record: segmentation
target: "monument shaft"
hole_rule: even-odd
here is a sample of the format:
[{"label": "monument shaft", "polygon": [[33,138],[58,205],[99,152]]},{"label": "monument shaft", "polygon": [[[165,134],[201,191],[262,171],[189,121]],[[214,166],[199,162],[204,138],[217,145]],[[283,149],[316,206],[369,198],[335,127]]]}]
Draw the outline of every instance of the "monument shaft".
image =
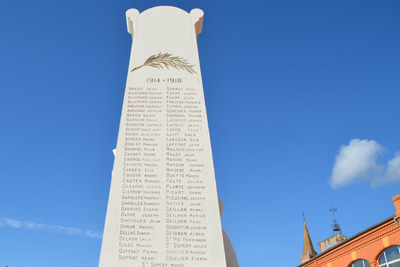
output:
[{"label": "monument shaft", "polygon": [[226,267],[210,141],[197,47],[196,37],[201,32],[203,11],[196,9],[192,10],[190,14],[177,8],[163,6],[150,9],[140,13],[133,9],[127,11],[128,31],[133,35],[132,47],[125,94],[118,138],[99,267],[133,266],[200,267]]}]

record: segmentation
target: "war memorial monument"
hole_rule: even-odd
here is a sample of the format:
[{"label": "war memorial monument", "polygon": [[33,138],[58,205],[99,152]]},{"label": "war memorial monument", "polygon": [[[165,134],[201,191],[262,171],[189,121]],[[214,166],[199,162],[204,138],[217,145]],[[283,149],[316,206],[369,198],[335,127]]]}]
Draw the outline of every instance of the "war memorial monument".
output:
[{"label": "war memorial monument", "polygon": [[[189,13],[178,8],[163,6],[149,9],[141,13],[134,8],[126,12],[128,32],[132,35],[132,46],[114,164],[99,266],[104,267],[201,267],[215,267],[238,266],[235,254],[229,240],[221,227],[219,208],[202,82],[196,39],[202,30],[203,12],[199,9],[194,9]],[[226,261],[225,253],[230,256]]]}]

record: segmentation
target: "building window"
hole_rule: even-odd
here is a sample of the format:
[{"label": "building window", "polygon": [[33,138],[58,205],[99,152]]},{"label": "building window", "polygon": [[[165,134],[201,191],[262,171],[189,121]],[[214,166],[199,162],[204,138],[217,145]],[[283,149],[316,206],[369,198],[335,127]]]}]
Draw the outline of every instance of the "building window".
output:
[{"label": "building window", "polygon": [[358,260],[352,263],[349,267],[370,267],[370,266],[369,262],[363,259],[359,260]]},{"label": "building window", "polygon": [[381,255],[378,260],[378,263],[380,267],[400,267],[400,247],[398,246],[394,246],[385,250]]}]

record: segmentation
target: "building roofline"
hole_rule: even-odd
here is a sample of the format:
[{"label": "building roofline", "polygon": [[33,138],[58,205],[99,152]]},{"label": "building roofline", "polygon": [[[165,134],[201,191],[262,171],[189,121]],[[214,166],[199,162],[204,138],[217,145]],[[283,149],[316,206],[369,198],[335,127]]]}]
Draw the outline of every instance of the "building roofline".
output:
[{"label": "building roofline", "polygon": [[327,249],[309,260],[297,266],[298,267],[304,266],[306,264],[314,260],[339,247],[355,239],[361,235],[375,228],[392,220],[396,216],[394,215],[391,216],[371,226],[352,236],[342,242],[339,243]]}]

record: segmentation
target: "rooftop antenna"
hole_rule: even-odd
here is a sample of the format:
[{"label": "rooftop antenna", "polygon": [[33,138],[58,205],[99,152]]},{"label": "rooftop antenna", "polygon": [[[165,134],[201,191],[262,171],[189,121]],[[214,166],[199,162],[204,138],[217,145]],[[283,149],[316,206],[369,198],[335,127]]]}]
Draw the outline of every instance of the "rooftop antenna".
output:
[{"label": "rooftop antenna", "polygon": [[339,223],[336,219],[335,217],[335,213],[337,210],[338,209],[333,207],[333,202],[332,204],[332,208],[329,209],[329,211],[333,213],[333,217],[334,219],[332,225],[333,235],[335,235],[335,232],[342,234],[341,229]]},{"label": "rooftop antenna", "polygon": [[306,213],[302,212],[303,220],[305,223],[305,214]]}]

